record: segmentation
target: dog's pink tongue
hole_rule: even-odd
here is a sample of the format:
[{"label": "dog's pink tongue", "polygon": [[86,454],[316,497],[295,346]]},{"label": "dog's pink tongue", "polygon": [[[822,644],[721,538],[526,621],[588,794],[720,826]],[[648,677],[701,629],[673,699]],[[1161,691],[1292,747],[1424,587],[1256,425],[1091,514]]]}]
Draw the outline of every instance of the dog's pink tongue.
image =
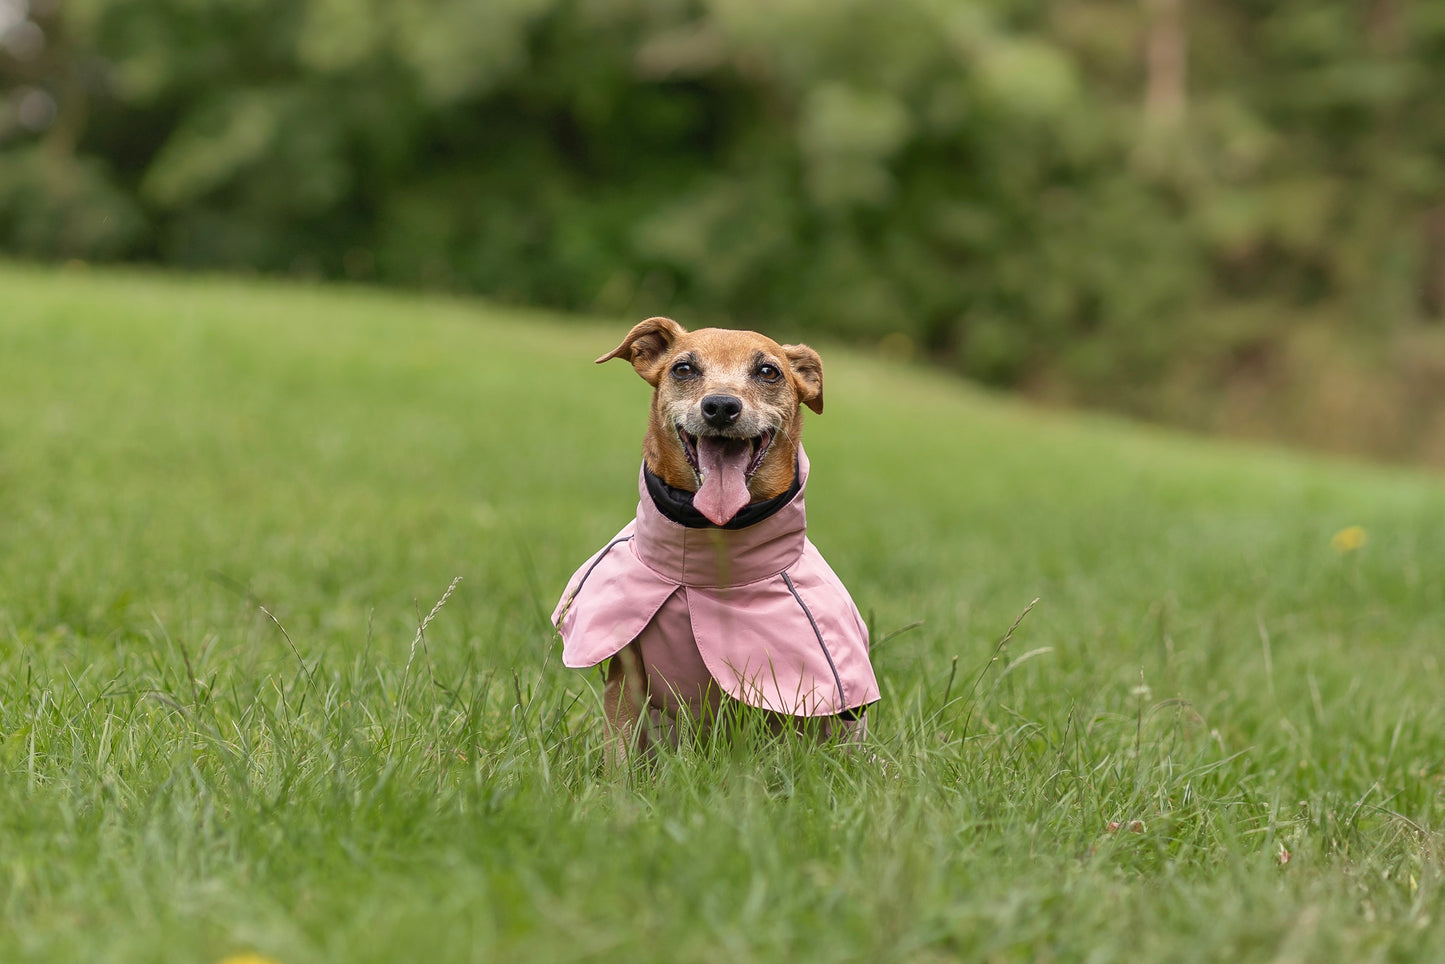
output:
[{"label": "dog's pink tongue", "polygon": [[751,455],[751,446],[746,440],[701,436],[697,440],[697,451],[702,484],[693,497],[693,506],[716,525],[725,526],[750,499],[745,472]]}]

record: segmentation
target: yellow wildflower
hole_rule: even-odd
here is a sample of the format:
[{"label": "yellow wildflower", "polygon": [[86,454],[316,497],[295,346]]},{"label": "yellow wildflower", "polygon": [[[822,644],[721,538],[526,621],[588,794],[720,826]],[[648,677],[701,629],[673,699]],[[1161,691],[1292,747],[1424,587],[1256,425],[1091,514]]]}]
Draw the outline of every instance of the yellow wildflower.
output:
[{"label": "yellow wildflower", "polygon": [[1358,550],[1367,543],[1367,531],[1362,527],[1357,525],[1347,527],[1336,532],[1331,539],[1331,547],[1338,553],[1344,554]]}]

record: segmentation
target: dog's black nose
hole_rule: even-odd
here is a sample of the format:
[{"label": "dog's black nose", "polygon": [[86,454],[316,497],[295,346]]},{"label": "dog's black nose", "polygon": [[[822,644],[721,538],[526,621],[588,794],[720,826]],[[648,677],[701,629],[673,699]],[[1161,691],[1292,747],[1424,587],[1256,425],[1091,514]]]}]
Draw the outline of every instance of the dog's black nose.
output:
[{"label": "dog's black nose", "polygon": [[704,397],[701,402],[701,410],[704,420],[711,426],[715,428],[723,428],[729,426],[738,419],[742,411],[742,401],[733,395],[715,394]]}]

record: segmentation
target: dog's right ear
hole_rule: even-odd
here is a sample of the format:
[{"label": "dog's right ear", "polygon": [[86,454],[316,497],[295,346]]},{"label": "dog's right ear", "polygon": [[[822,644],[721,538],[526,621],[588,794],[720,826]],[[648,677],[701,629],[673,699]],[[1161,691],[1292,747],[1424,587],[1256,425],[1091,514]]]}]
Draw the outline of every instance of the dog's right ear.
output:
[{"label": "dog's right ear", "polygon": [[626,357],[641,377],[655,387],[660,379],[659,362],[677,338],[687,332],[677,322],[665,317],[654,317],[637,324],[614,350],[595,360],[599,364],[618,357]]}]

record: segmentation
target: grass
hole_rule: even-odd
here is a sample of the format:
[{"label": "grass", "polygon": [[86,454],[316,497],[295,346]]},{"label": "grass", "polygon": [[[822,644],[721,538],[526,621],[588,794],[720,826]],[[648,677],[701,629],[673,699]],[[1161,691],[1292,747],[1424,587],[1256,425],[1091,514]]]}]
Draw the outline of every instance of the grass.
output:
[{"label": "grass", "polygon": [[[922,371],[825,348],[828,414],[809,420],[811,534],[871,620],[884,700],[871,715],[872,757],[749,740],[673,753],[629,781],[602,778],[597,679],[561,668],[546,616],[568,573],[631,515],[646,388],[625,366],[591,366],[627,326],[374,292],[0,266],[0,960],[213,961],[250,950],[281,962],[555,960],[1418,961],[1445,957],[1441,823],[1445,813],[1445,487],[1434,477],[1186,439],[1104,420],[1038,414]],[[1331,549],[1332,534],[1358,524],[1369,540],[1353,552]]]}]

